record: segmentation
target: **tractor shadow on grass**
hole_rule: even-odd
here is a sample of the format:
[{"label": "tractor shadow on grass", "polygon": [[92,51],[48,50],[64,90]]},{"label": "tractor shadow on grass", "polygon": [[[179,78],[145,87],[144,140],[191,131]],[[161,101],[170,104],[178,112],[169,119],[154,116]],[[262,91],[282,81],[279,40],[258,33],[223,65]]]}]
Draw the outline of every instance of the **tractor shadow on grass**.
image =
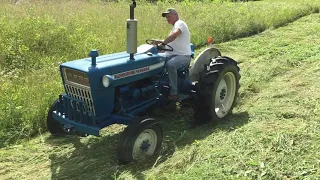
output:
[{"label": "tractor shadow on grass", "polygon": [[51,145],[53,149],[49,157],[51,161],[51,179],[112,179],[130,177],[137,179],[145,179],[145,176],[142,172],[157,166],[163,163],[174,154],[176,148],[180,148],[193,143],[197,140],[201,140],[214,133],[217,129],[225,131],[232,131],[247,123],[249,118],[247,112],[241,112],[230,115],[225,121],[215,126],[211,123],[191,129],[187,121],[193,119],[193,110],[189,107],[183,107],[172,112],[165,110],[160,110],[149,115],[153,117],[161,122],[163,128],[164,136],[163,146],[158,155],[142,161],[125,165],[119,165],[117,161],[117,146],[124,126],[117,125],[106,128],[108,132],[101,137],[97,137],[91,136],[82,138],[77,136],[55,137],[49,136],[45,141]]}]

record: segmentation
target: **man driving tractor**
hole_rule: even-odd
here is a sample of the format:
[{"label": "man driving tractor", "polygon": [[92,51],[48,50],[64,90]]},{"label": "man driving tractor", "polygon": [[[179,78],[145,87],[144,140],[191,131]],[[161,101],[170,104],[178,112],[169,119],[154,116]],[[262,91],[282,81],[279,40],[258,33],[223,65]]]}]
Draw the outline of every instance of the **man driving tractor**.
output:
[{"label": "man driving tractor", "polygon": [[178,12],[173,8],[169,8],[164,12],[162,13],[162,17],[166,17],[168,23],[174,26],[173,27],[168,37],[165,38],[163,42],[159,42],[161,47],[163,43],[172,47],[173,51],[165,51],[167,57],[165,66],[168,72],[169,77],[170,93],[168,99],[172,101],[177,101],[179,98],[177,85],[178,83],[177,71],[180,69],[185,69],[189,67],[191,59],[190,34],[187,24],[179,18]]}]

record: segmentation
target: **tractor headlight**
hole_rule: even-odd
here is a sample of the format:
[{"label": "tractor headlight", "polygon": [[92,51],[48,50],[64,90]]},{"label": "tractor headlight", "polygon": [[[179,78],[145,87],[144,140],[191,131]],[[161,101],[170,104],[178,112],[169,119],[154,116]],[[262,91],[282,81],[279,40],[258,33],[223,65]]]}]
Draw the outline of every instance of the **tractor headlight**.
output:
[{"label": "tractor headlight", "polygon": [[109,87],[110,85],[110,83],[111,85],[113,81],[113,77],[109,75],[105,75],[104,77],[103,75],[102,82],[102,83],[104,87]]}]

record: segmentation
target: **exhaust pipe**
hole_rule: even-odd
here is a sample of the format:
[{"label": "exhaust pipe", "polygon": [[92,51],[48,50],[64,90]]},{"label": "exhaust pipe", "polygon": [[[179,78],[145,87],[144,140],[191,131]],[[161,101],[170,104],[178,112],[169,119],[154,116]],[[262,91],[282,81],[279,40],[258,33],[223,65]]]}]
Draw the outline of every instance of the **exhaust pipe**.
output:
[{"label": "exhaust pipe", "polygon": [[127,53],[131,54],[130,55],[130,60],[134,60],[134,55],[137,51],[137,19],[134,19],[134,8],[136,7],[136,3],[135,0],[131,0],[133,1],[131,5],[130,6],[130,19],[127,19]]}]

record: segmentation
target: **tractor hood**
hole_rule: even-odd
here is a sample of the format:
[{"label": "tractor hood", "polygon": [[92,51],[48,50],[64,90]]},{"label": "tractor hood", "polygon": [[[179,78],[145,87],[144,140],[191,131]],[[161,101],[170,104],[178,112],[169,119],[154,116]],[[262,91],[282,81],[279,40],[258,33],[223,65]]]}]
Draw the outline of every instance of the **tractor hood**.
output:
[{"label": "tractor hood", "polygon": [[[112,111],[114,100],[115,87],[138,81],[138,80],[154,76],[163,72],[165,61],[165,54],[158,54],[156,49],[151,45],[140,45],[137,52],[134,56],[134,60],[130,60],[130,55],[126,52],[104,55],[96,57],[96,63],[92,63],[92,58],[86,58],[67,62],[60,65],[60,70],[65,89],[68,95],[74,98],[86,101],[90,110],[97,118],[101,118]],[[106,84],[104,80],[107,80],[107,86]]]},{"label": "tractor hood", "polygon": [[[164,54],[158,54],[156,48],[151,45],[145,44],[138,47],[137,52],[134,56],[134,60],[130,60],[130,56],[127,52],[123,52],[111,54],[104,55],[96,57],[96,65],[92,65],[92,58],[87,58],[71,61],[61,64],[61,72],[63,72],[63,69],[69,69],[86,74],[90,81],[92,82],[98,79],[101,83],[101,78],[106,75],[109,75],[114,80],[114,85],[119,85],[143,78],[144,74],[149,74],[148,72],[158,73],[163,70],[165,59]],[[130,80],[127,79],[137,77]],[[67,74],[62,75],[66,76]]]},{"label": "tractor hood", "polygon": [[126,52],[121,52],[112,54],[108,54],[96,57],[96,65],[92,67],[92,58],[89,58],[91,57],[70,61],[66,62],[60,65],[62,66],[70,68],[84,72],[90,72],[91,70],[98,69],[102,69],[106,70],[106,68],[109,69],[122,65],[135,63],[142,60],[146,58],[151,58],[158,55],[157,50],[151,45],[149,45],[145,44],[138,47],[137,52],[134,56],[135,60],[129,60],[130,55]]}]

